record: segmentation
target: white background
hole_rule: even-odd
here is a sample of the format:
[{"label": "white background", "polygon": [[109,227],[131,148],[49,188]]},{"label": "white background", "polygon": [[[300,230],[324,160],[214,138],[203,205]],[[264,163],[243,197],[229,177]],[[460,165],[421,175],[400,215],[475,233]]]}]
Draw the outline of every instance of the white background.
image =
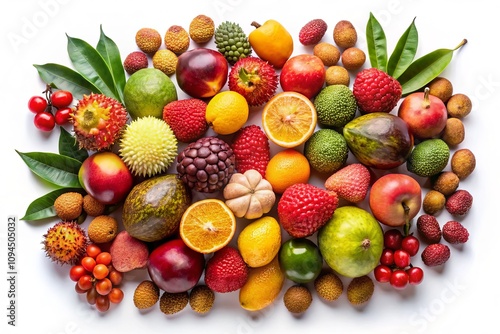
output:
[{"label": "white background", "polygon": [[[312,0],[301,2],[277,1],[210,0],[202,1],[95,1],[32,0],[12,2],[0,11],[2,75],[1,81],[2,111],[1,151],[2,155],[0,237],[0,333],[82,333],[127,332],[158,333],[182,331],[186,333],[274,333],[278,330],[290,333],[312,332],[389,333],[436,333],[494,328],[498,314],[496,306],[500,296],[497,286],[498,258],[497,242],[500,234],[495,207],[499,183],[496,161],[498,140],[497,115],[499,109],[500,73],[498,69],[498,17],[490,1],[405,1],[401,0],[328,2]],[[32,65],[52,62],[71,66],[66,51],[66,34],[86,40],[93,45],[98,42],[100,23],[105,33],[118,44],[123,57],[136,49],[133,36],[140,27],[152,27],[164,34],[170,25],[178,24],[187,28],[191,19],[200,13],[211,16],[217,24],[225,20],[238,22],[248,34],[253,20],[263,22],[271,18],[280,21],[296,39],[301,26],[313,18],[322,18],[330,25],[323,41],[333,42],[332,33],[334,24],[341,19],[350,20],[357,29],[359,37],[358,46],[366,50],[364,32],[370,11],[374,13],[386,30],[389,52],[415,16],[419,37],[418,56],[438,48],[453,48],[465,37],[469,43],[455,54],[452,63],[442,75],[452,80],[455,92],[468,94],[473,101],[473,111],[464,121],[466,128],[466,140],[460,147],[468,147],[476,154],[477,167],[473,175],[461,183],[460,187],[469,190],[474,196],[474,207],[463,221],[470,232],[470,241],[462,247],[453,247],[450,261],[440,269],[425,268],[426,278],[421,286],[399,291],[377,284],[373,299],[364,307],[356,308],[348,303],[345,294],[336,302],[327,304],[316,298],[308,311],[298,318],[287,312],[280,298],[263,312],[249,313],[239,307],[237,292],[218,296],[213,309],[207,316],[198,316],[188,308],[174,316],[164,316],[157,307],[147,312],[140,312],[133,306],[132,296],[135,286],[146,276],[144,271],[128,274],[123,285],[126,294],[123,302],[102,315],[87,305],[83,298],[75,293],[67,274],[69,268],[53,264],[45,257],[40,244],[43,234],[53,222],[31,223],[20,221],[17,227],[17,327],[7,326],[7,274],[6,225],[8,215],[22,217],[29,203],[50,189],[31,173],[14,150],[56,152],[59,130],[48,135],[37,130],[32,123],[33,116],[27,108],[27,101],[33,95],[40,94],[44,87]],[[312,52],[296,41],[294,54]],[[437,218],[443,223],[449,218],[444,213]],[[179,98],[186,97],[179,91]]]}]

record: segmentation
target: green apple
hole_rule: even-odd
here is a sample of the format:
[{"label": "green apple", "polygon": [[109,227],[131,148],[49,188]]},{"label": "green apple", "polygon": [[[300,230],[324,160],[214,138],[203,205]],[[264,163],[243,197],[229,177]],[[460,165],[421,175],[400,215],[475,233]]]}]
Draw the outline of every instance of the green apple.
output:
[{"label": "green apple", "polygon": [[367,211],[361,208],[354,206],[344,206],[336,209],[332,217],[318,232],[318,246],[325,261],[331,268],[341,275],[352,278],[362,276],[368,274],[378,265],[383,248],[383,230],[377,220]]}]

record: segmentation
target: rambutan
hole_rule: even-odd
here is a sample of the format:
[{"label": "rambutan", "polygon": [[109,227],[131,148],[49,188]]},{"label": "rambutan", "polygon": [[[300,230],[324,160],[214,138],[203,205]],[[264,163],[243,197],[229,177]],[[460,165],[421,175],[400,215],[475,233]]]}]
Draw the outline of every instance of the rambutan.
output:
[{"label": "rambutan", "polygon": [[66,264],[75,265],[85,254],[87,245],[89,244],[89,239],[85,231],[74,221],[60,221],[50,228],[44,236],[44,240],[42,242],[46,254],[51,260],[60,264]]},{"label": "rambutan", "polygon": [[98,151],[110,148],[120,136],[123,129],[127,121],[127,112],[123,105],[118,101],[105,95],[92,93],[89,95],[85,95],[78,102],[71,115],[71,121],[73,124],[75,136],[79,144],[80,148],[93,151]]},{"label": "rambutan", "polygon": [[231,91],[237,92],[244,96],[250,106],[257,106],[266,103],[275,93],[278,83],[278,76],[272,65],[265,61],[256,57],[251,56],[239,59],[232,67],[229,75],[228,86]]}]

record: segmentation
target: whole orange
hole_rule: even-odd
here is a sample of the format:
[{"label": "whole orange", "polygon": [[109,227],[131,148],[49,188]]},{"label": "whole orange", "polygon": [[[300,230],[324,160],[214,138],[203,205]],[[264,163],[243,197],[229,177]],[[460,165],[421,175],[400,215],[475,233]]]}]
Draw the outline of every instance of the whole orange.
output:
[{"label": "whole orange", "polygon": [[288,148],[275,154],[270,160],[266,169],[266,178],[271,184],[275,193],[282,194],[288,186],[298,183],[306,183],[309,181],[310,173],[310,166],[306,157],[298,151],[292,148]]}]

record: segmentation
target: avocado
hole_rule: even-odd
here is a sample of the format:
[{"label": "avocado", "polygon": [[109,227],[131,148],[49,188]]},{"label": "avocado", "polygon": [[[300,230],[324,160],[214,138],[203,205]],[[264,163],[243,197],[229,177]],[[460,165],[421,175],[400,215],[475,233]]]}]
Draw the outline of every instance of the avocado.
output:
[{"label": "avocado", "polygon": [[132,236],[140,240],[147,242],[157,241],[170,236],[174,234],[178,229],[182,215],[192,201],[192,195],[190,189],[174,174],[166,174],[147,179],[134,186],[126,198],[123,206],[122,219],[125,230]]},{"label": "avocado", "polygon": [[330,85],[323,88],[315,98],[314,103],[317,113],[319,124],[336,128],[341,128],[350,121],[354,119],[357,108],[355,97],[349,87],[339,84],[334,85]]},{"label": "avocado", "polygon": [[424,140],[415,146],[407,160],[407,170],[419,176],[428,177],[438,174],[446,167],[449,161],[450,154],[450,150],[447,144],[441,139],[436,138]]}]

